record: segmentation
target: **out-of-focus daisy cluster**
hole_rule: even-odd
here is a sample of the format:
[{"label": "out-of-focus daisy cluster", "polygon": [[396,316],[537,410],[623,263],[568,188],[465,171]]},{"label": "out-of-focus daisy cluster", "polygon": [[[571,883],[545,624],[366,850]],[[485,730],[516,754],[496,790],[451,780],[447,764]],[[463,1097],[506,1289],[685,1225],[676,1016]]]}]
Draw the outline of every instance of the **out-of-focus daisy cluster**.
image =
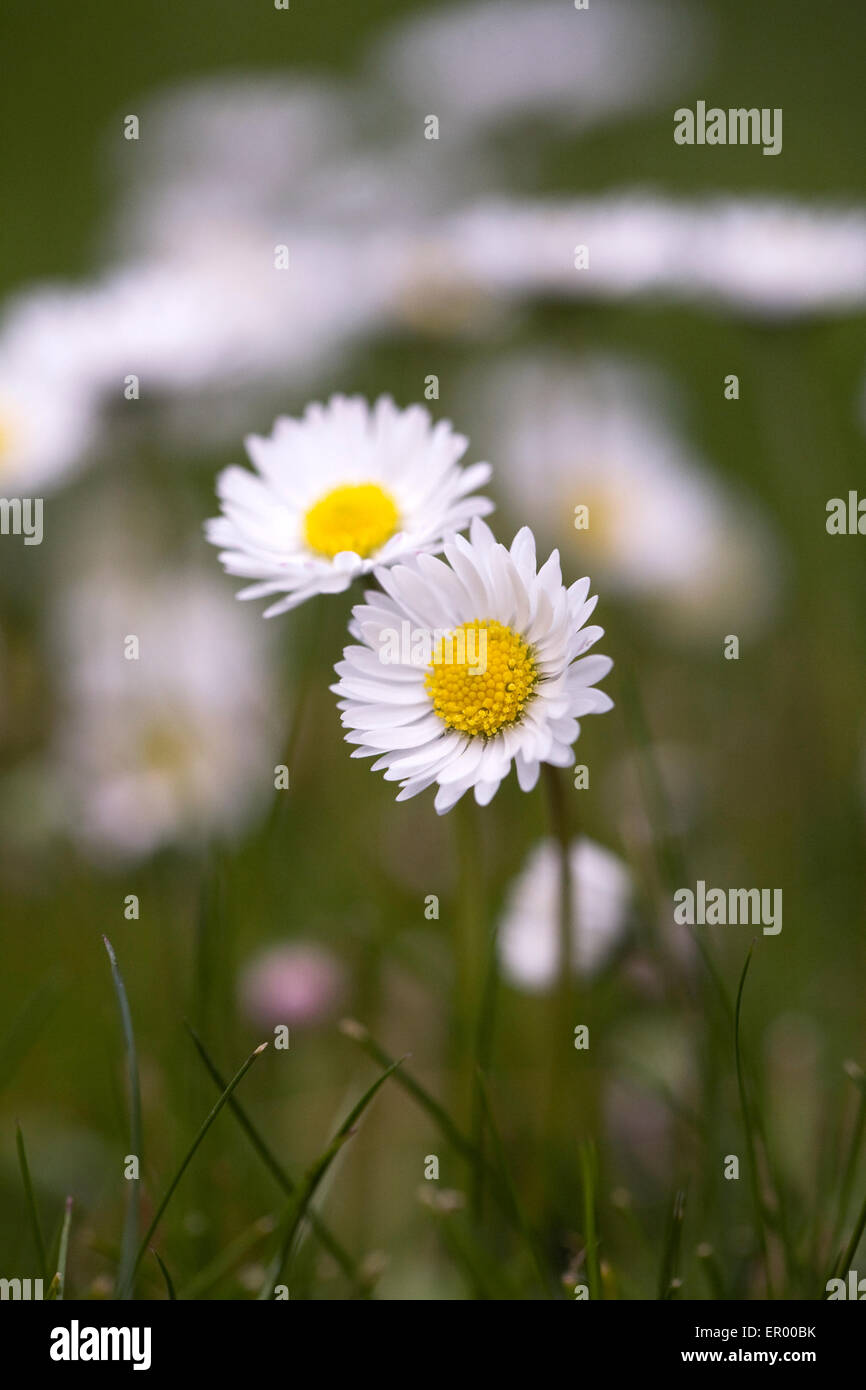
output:
[{"label": "out-of-focus daisy cluster", "polygon": [[[474,0],[386,28],[344,82],[304,72],[200,80],[141,96],[137,140],[113,132],[107,156],[116,204],[99,236],[106,268],[88,281],[30,287],[8,301],[0,326],[0,465],[6,491],[52,490],[88,460],[115,453],[111,425],[119,404],[135,389],[162,413],[141,410],[149,431],[181,429],[187,451],[237,434],[232,399],[255,388],[300,392],[381,333],[464,331],[473,334],[541,299],[570,303],[651,299],[715,306],[745,316],[771,319],[854,310],[866,301],[866,209],[837,202],[809,205],[771,196],[683,198],[619,180],[600,192],[543,193],[516,161],[508,136],[528,122],[545,128],[551,141],[586,137],[599,126],[657,108],[707,67],[714,47],[711,27],[686,5],[614,0],[576,15],[552,0],[532,5]],[[591,248],[588,268],[575,269],[575,245]]]}]

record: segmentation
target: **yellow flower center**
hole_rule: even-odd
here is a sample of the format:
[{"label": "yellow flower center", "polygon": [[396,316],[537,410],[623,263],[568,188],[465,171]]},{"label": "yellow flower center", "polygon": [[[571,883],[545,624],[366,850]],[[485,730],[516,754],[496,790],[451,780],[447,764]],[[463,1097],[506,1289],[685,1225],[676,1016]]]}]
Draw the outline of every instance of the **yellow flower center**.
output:
[{"label": "yellow flower center", "polygon": [[165,723],[152,723],[144,730],[139,746],[140,761],[145,768],[159,775],[179,775],[185,772],[190,763],[191,741],[180,724]]},{"label": "yellow flower center", "polygon": [[352,551],[363,557],[368,557],[385,543],[398,529],[399,512],[393,497],[378,484],[364,483],[339,486],[328,493],[310,508],[304,519],[304,536],[309,548],[330,558],[342,551]]},{"label": "yellow flower center", "polygon": [[532,650],[524,640],[507,626],[491,619],[466,622],[436,643],[425,679],[425,687],[433,702],[434,710],[448,727],[469,734],[492,738],[504,728],[518,721],[535,687],[538,677]]}]

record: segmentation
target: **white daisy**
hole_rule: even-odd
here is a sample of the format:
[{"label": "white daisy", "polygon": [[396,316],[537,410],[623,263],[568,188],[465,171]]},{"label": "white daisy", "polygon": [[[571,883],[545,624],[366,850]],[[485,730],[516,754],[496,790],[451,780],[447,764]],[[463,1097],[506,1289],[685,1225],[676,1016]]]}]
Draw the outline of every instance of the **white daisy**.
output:
[{"label": "white daisy", "polygon": [[[558,977],[560,956],[559,920],[560,900],[560,849],[553,839],[545,839],[534,847],[523,870],[510,887],[498,932],[498,950],[503,976],[518,988],[540,992],[550,987]],[[587,837],[580,837],[569,845],[571,884],[572,963],[575,974],[591,975],[601,967],[623,935],[632,896],[632,883],[629,869],[617,855]]]},{"label": "white daisy", "polygon": [[468,443],[445,421],[432,425],[428,411],[417,405],[401,412],[389,397],[381,397],[372,408],[363,398],[336,396],[326,405],[309,405],[301,420],[279,417],[270,438],[250,436],[245,445],[259,476],[232,465],[217,480],[224,515],[207,523],[207,539],[222,548],[220,558],[229,573],[260,581],[239,592],[242,599],[285,594],[265,611],[266,617],[287,611],[315,594],[345,591],[356,577],[421,552],[442,550],[444,537],[465,527],[472,518],[489,512],[493,505],[486,498],[468,495],[491,476],[488,463],[457,467]]},{"label": "white daisy", "polygon": [[456,535],[443,546],[447,563],[422,553],[413,564],[375,571],[385,593],[367,592],[366,603],[355,608],[351,630],[363,645],[348,646],[336,668],[347,741],[358,745],[353,757],[377,757],[372,770],[385,769],[385,779],[402,783],[398,801],[411,797],[436,782],[435,809],[442,815],[472,786],[479,805],[489,803],[514,761],[522,790],[534,788],[542,762],[570,767],[581,715],[610,710],[613,702],[593,685],[612,669],[609,657],[584,655],[603,633],[603,628],[583,626],[595,607],[586,577],[564,588],[557,551],[537,570],[534,536],[523,527],[509,549],[497,542],[484,522],[473,520],[469,540]]}]

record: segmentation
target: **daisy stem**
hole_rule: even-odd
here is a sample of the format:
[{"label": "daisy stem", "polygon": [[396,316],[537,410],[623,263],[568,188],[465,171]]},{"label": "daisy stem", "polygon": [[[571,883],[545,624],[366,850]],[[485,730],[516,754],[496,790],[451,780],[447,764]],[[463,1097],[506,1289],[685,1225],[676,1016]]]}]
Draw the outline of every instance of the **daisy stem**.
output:
[{"label": "daisy stem", "polygon": [[570,1076],[571,1048],[577,999],[574,976],[575,934],[577,926],[573,911],[573,887],[570,853],[569,818],[558,769],[545,763],[543,769],[551,829],[559,854],[558,970],[555,999],[550,1014],[550,1084],[548,1126],[551,1153],[555,1160],[561,1148],[569,1142],[571,1123],[569,1098],[573,1088]]},{"label": "daisy stem", "polygon": [[[456,1051],[454,1059],[455,1077],[453,1113],[469,1118],[473,1148],[483,1164],[484,1110],[478,1099],[477,1066],[486,1064],[487,1058],[477,1055],[482,1047],[485,1053],[489,1052],[491,989],[485,987],[485,975],[489,978],[482,852],[479,821],[475,804],[463,800],[458,805],[455,820],[459,882],[457,910],[454,915],[454,952],[455,974],[453,1039]],[[473,1178],[473,1194],[476,1211],[480,1204],[482,1173],[479,1165]]]}]

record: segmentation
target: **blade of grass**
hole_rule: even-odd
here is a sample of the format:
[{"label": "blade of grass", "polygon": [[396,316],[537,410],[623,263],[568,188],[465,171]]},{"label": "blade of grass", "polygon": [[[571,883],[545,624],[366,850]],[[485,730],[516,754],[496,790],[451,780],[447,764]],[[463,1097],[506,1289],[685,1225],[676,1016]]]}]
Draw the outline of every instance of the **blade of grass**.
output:
[{"label": "blade of grass", "polygon": [[726,1301],[725,1282],[721,1267],[712,1245],[707,1242],[703,1242],[696,1247],[695,1254],[699,1260],[706,1277],[712,1299],[719,1301]]},{"label": "blade of grass", "polygon": [[686,1187],[680,1187],[675,1192],[668,1224],[659,1279],[658,1300],[668,1301],[674,1298],[680,1286],[679,1267],[687,1192]]},{"label": "blade of grass", "polygon": [[[296,1192],[297,1186],[276,1158],[239,1102],[233,1097],[228,1100],[228,1107],[238,1120],[253,1147],[283,1192],[290,1197]],[[365,1292],[368,1287],[351,1256],[333,1235],[315,1211],[311,1210],[309,1214],[310,1225],[325,1250],[332,1256],[348,1279],[354,1283],[359,1292]],[[184,1025],[192,1040],[204,1065],[218,1089],[224,1092],[227,1084],[209,1055],[200,1037],[190,1023],[185,1020]]]},{"label": "blade of grass", "polygon": [[[137,1157],[140,1173],[142,1161],[142,1134],[140,1089],[137,1053],[131,1014],[124,982],[111,944],[107,937],[102,936],[108,956],[121,1019],[127,1061],[130,1105],[130,1152]],[[120,1296],[120,1290],[125,1290],[124,1297],[131,1299],[134,1285],[133,1268],[139,1231],[140,1213],[140,1180],[136,1178],[128,1181],[128,1191],[121,1246],[121,1255],[115,1290],[116,1296]]]},{"label": "blade of grass", "polygon": [[852,1269],[854,1259],[866,1226],[866,1199],[864,1199],[857,1221],[848,1244],[838,1257],[831,1277],[838,1277],[844,1272]]},{"label": "blade of grass", "polygon": [[354,1134],[356,1124],[387,1079],[394,1074],[410,1054],[406,1054],[403,1058],[396,1060],[376,1079],[352,1108],[328,1146],[310,1167],[298,1187],[287,1214],[284,1233],[280,1248],[270,1268],[259,1298],[263,1301],[272,1300],[275,1288],[290,1254],[292,1243],[309,1205],[318,1187],[341,1148]]},{"label": "blade of grass", "polygon": [[258,1058],[268,1046],[268,1042],[263,1042],[250,1054],[221,1095],[202,1124],[191,1146],[182,1161],[157,1208],[136,1255],[130,1276],[133,1280],[139,1265],[150,1244],[155,1231],[166,1209],[188,1166],[211,1126],[235,1089]]},{"label": "blade of grass", "polygon": [[69,1236],[73,1204],[73,1198],[70,1194],[66,1199],[64,1216],[60,1239],[57,1270],[49,1290],[49,1297],[51,1297],[51,1289],[56,1287],[56,1291],[53,1296],[61,1302],[65,1297],[66,1289],[66,1276]]},{"label": "blade of grass", "polygon": [[154,1256],[162,1273],[166,1285],[169,1301],[176,1301],[176,1294],[172,1279],[165,1264],[157,1251],[151,1247],[151,1252]]},{"label": "blade of grass", "polygon": [[773,1299],[772,1284],[764,1206],[760,1190],[758,1169],[750,1107],[746,1091],[740,1035],[740,1021],[744,988],[755,945],[754,939],[749,948],[740,979],[736,999],[734,1023],[734,1048],[738,1088],[746,1142],[751,1188],[757,1226],[764,1261],[766,1286],[768,1299]]},{"label": "blade of grass", "polygon": [[841,1238],[848,1209],[866,1124],[866,1082],[861,1068],[855,1062],[849,1062],[844,1065],[847,1074],[859,1091],[857,1110],[845,1168],[840,1186],[837,1214],[832,1237],[831,1248],[835,1247]]},{"label": "blade of grass", "polygon": [[38,1259],[40,1272],[44,1280],[48,1278],[48,1259],[27,1159],[23,1135],[20,1124],[16,1124],[16,1145],[30,1222]]}]

